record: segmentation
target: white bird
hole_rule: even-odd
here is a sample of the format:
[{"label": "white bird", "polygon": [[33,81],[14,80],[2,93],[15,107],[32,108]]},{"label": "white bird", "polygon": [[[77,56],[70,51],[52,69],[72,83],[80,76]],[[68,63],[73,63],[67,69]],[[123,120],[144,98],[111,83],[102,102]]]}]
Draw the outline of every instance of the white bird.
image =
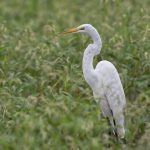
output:
[{"label": "white bird", "polygon": [[114,65],[110,62],[105,60],[101,61],[97,64],[95,69],[94,70],[93,64],[93,60],[94,56],[100,54],[100,51],[102,46],[102,42],[99,34],[95,28],[92,25],[88,24],[84,24],[82,25],[81,25],[76,28],[69,29],[64,32],[63,33],[63,34],[70,33],[85,33],[91,37],[93,41],[93,43],[88,45],[84,52],[82,64],[84,78],[91,88],[92,89],[95,100],[99,103],[103,114],[106,118],[108,118],[113,129],[113,133],[117,136],[118,139],[123,139],[125,135],[124,120],[124,111],[126,103],[125,95],[124,92],[119,75]]}]

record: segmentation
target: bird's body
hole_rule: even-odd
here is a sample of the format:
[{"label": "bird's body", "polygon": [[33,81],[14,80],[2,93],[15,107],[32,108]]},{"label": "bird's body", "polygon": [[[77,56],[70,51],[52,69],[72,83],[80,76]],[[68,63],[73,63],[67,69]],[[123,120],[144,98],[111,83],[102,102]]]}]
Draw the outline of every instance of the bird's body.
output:
[{"label": "bird's body", "polygon": [[101,109],[104,116],[108,118],[113,129],[114,134],[115,134],[120,138],[124,138],[125,134],[124,123],[124,110],[126,102],[124,92],[119,75],[114,65],[110,62],[105,60],[101,61],[97,64],[95,68],[93,66],[93,60],[94,56],[99,54],[101,49],[102,45],[101,39],[97,31],[92,25],[88,24],[83,24],[85,25],[82,25],[77,28],[69,30],[65,33],[78,32],[82,32],[87,34],[92,38],[93,42],[93,43],[88,45],[84,52],[82,64],[83,72],[84,77],[86,81],[92,89],[95,100],[100,104]]}]

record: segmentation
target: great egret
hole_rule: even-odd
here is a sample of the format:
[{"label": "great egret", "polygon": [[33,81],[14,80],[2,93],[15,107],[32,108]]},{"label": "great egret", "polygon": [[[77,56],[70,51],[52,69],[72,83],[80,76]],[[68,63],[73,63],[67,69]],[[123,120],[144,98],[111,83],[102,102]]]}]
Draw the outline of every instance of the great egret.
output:
[{"label": "great egret", "polygon": [[91,25],[89,24],[85,24],[81,25],[76,28],[69,29],[63,32],[63,34],[72,33],[85,33],[91,37],[93,41],[93,43],[88,45],[84,52],[82,64],[83,72],[84,77],[86,81],[92,89],[93,90],[93,94],[95,99],[100,105],[103,115],[108,118],[113,129],[113,133],[120,139],[123,139],[125,135],[124,122],[124,111],[126,103],[125,95],[124,92],[119,75],[114,65],[110,62],[105,60],[101,61],[97,64],[96,68],[94,70],[93,64],[93,60],[94,56],[99,54],[102,46],[102,42],[99,34],[95,28]]}]

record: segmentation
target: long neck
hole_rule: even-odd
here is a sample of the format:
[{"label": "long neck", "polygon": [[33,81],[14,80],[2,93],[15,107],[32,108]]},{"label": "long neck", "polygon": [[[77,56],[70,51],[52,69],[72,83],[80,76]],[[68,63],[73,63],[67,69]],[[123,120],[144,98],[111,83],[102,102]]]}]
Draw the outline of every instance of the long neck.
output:
[{"label": "long neck", "polygon": [[91,88],[95,88],[94,87],[97,81],[97,77],[96,77],[93,65],[93,60],[94,56],[100,53],[101,48],[102,44],[101,39],[97,31],[95,30],[94,34],[92,34],[90,35],[93,41],[93,44],[91,44],[85,49],[83,57],[82,65],[84,77],[87,82],[91,87]]},{"label": "long neck", "polygon": [[102,42],[99,34],[95,28],[93,31],[94,32],[89,33],[89,35],[92,39],[93,40],[93,44],[97,46],[98,49],[97,49],[99,52],[99,54],[102,46]]}]

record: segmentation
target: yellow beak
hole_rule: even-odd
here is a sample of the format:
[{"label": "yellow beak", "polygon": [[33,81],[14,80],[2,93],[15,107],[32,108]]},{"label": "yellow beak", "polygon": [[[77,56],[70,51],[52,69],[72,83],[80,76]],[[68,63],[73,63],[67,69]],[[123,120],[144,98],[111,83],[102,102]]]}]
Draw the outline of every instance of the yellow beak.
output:
[{"label": "yellow beak", "polygon": [[61,33],[63,36],[63,34],[74,33],[80,30],[77,28],[70,28],[72,29],[68,29]]}]

